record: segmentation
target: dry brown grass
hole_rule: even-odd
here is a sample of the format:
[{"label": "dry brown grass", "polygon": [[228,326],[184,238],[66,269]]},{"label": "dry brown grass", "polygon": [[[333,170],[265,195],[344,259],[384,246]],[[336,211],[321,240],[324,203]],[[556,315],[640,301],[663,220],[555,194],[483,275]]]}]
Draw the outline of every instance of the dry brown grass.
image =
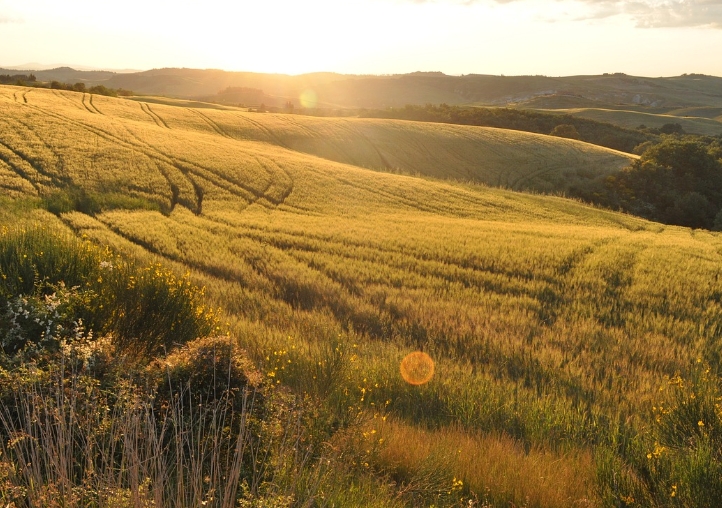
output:
[{"label": "dry brown grass", "polygon": [[535,447],[525,450],[523,445],[506,435],[471,433],[453,426],[431,431],[388,419],[375,434],[380,440],[377,465],[401,483],[401,490],[420,489],[424,482],[433,482],[430,472],[441,471],[447,482],[446,487],[451,490],[462,481],[464,489],[476,493],[480,502],[489,502],[496,505],[537,507],[596,506],[597,502],[594,496],[594,478],[595,470],[591,452],[587,450],[559,453]]}]

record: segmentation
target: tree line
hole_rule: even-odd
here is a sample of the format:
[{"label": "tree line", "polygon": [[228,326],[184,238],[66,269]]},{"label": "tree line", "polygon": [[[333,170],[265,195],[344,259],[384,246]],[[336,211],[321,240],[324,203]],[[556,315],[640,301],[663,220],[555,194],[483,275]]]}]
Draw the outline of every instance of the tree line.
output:
[{"label": "tree line", "polygon": [[18,74],[14,75],[4,74],[0,76],[0,84],[22,86],[30,86],[36,88],[46,88],[95,94],[114,97],[135,95],[132,91],[121,88],[116,89],[106,87],[103,85],[96,85],[88,87],[84,82],[77,82],[73,84],[65,83],[55,80],[48,82],[39,82],[34,74]]},{"label": "tree line", "polygon": [[605,177],[569,189],[568,194],[588,202],[623,211],[654,221],[668,224],[722,231],[722,136],[712,137],[678,136],[664,136],[661,142],[649,145],[640,158],[628,167]]},{"label": "tree line", "polygon": [[22,85],[28,83],[34,83],[37,82],[35,74],[17,74],[13,75],[7,74],[2,74],[0,77],[0,84],[17,84]]}]

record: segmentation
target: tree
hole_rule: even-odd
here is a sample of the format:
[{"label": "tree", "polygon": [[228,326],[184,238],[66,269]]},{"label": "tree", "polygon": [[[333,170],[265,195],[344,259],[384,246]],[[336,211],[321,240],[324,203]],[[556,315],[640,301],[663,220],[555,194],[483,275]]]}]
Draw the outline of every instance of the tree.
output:
[{"label": "tree", "polygon": [[554,127],[550,133],[550,135],[560,137],[579,140],[580,139],[580,135],[575,126],[568,124],[561,124]]},{"label": "tree", "polygon": [[670,224],[699,228],[711,228],[715,226],[715,218],[722,207],[722,163],[703,145],[695,141],[672,139],[667,140],[646,150],[639,159],[629,167],[609,177],[606,181],[608,191],[614,197],[608,197],[608,202],[616,203],[623,209],[646,218]]}]

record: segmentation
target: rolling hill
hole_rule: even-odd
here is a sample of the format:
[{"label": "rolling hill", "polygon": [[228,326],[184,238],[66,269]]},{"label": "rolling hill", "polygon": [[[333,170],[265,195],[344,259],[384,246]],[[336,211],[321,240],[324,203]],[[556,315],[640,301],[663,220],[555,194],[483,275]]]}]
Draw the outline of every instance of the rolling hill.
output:
[{"label": "rolling hill", "polygon": [[[674,110],[665,113],[655,112],[633,111],[620,109],[584,108],[574,108],[572,109],[552,109],[538,110],[544,112],[562,114],[567,114],[600,122],[604,122],[626,128],[633,129],[643,126],[651,128],[659,128],[666,124],[676,123],[680,125],[686,133],[711,136],[717,136],[722,135],[722,122],[716,118],[708,118],[702,115],[710,113],[700,111],[696,114],[687,114],[696,112],[695,108],[689,109]],[[713,114],[718,112],[715,108],[710,108]]]},{"label": "rolling hill", "polygon": [[[663,467],[643,477],[648,457],[676,457],[685,446],[661,453],[654,430],[656,409],[674,389],[673,376],[691,377],[696,364],[717,366],[722,355],[722,240],[718,234],[665,226],[557,197],[514,192],[487,185],[543,190],[571,177],[602,174],[628,164],[631,156],[574,141],[499,129],[363,119],[324,119],[175,106],[40,89],[0,87],[0,183],[4,191],[0,218],[4,223],[53,225],[136,259],[159,261],[205,287],[211,304],[222,308],[227,331],[249,353],[268,382],[313,403],[312,415],[297,424],[328,433],[323,449],[271,485],[281,489],[294,477],[293,500],[374,506],[460,505],[477,502],[497,506],[611,506],[631,498],[661,507],[668,493]],[[421,349],[437,362],[433,379],[424,386],[408,385],[398,372],[402,357]],[[679,484],[679,498],[696,495],[690,482]],[[703,433],[694,412],[690,432]],[[707,415],[706,428],[715,428],[717,416]]]},{"label": "rolling hill", "polygon": [[[592,76],[497,76],[473,74],[460,76],[452,76],[437,72],[419,72],[408,74],[384,76],[366,76],[317,73],[294,76],[245,72],[231,72],[209,69],[156,69],[140,72],[77,71],[66,67],[56,69],[33,71],[0,69],[0,74],[12,75],[33,72],[40,81],[82,82],[89,86],[99,85],[130,90],[142,95],[159,95],[236,105],[240,103],[255,107],[262,103],[267,106],[282,107],[289,101],[296,106],[331,108],[375,108],[402,107],[407,104],[436,104],[490,106],[500,106],[540,102],[549,108],[551,103],[566,103],[568,107],[585,107],[614,108],[621,105],[644,108],[648,110],[699,107],[722,107],[722,78],[693,74],[674,77],[647,78],[617,73]],[[311,105],[302,103],[300,95],[310,90],[315,98]]]},{"label": "rolling hill", "polygon": [[[207,202],[229,193],[253,200],[261,196],[279,203],[290,191],[286,166],[295,160],[314,167],[319,159],[340,164],[328,166],[353,171],[363,168],[474,182],[519,189],[562,190],[565,182],[606,174],[628,165],[633,156],[576,141],[500,129],[366,119],[323,119],[291,115],[270,115],[208,109],[174,107],[67,92],[3,87],[4,137],[4,161],[22,169],[23,183],[17,180],[18,191],[32,185],[40,194],[49,186],[62,184],[77,185],[95,191],[108,189],[161,200],[164,207],[173,208],[177,202],[198,210],[202,198]],[[125,175],[144,172],[143,182],[129,180]],[[23,148],[22,143],[38,144]]]}]

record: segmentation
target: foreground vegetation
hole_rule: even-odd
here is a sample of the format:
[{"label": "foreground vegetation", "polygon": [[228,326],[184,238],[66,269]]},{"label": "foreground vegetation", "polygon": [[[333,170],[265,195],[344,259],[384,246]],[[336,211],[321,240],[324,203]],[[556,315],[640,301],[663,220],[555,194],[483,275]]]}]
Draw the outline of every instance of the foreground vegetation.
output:
[{"label": "foreground vegetation", "polygon": [[[40,317],[62,280],[69,293],[63,327],[89,349],[103,373],[85,366],[73,340],[32,353],[29,338],[4,351],[3,375],[20,389],[4,395],[3,448],[3,502],[21,504],[32,483],[36,500],[75,496],[67,505],[148,504],[241,506],[454,506],[707,506],[719,493],[719,377],[722,324],[719,235],[660,224],[562,199],[370,170],[334,159],[360,157],[364,152],[343,153],[358,132],[397,132],[410,162],[422,145],[407,140],[461,138],[479,141],[483,128],[440,127],[429,130],[406,122],[308,120],[164,107],[63,92],[31,91],[24,97],[2,87],[2,184],[9,194],[0,210],[3,223],[42,223],[52,234],[7,230],[2,237],[9,253],[0,269],[12,281],[27,262],[33,284],[5,289],[4,331],[27,310]],[[144,300],[131,291],[146,273],[141,295],[160,295],[177,310],[161,313],[170,322],[143,318],[168,333],[155,336],[123,324],[148,309],[168,308]],[[433,379],[419,387],[406,383],[398,370],[403,357],[420,349],[436,361]],[[77,277],[60,262],[69,242],[90,255]],[[40,466],[33,443],[45,443],[62,461]],[[539,136],[552,148],[569,147],[585,158],[584,143]],[[63,424],[78,414],[87,419],[73,436]],[[229,384],[209,376],[216,357]],[[194,317],[180,320],[191,334],[176,336],[175,315]],[[102,415],[82,406],[84,400],[101,400]],[[450,169],[463,159],[446,155]],[[71,386],[91,396],[73,398]]]}]

